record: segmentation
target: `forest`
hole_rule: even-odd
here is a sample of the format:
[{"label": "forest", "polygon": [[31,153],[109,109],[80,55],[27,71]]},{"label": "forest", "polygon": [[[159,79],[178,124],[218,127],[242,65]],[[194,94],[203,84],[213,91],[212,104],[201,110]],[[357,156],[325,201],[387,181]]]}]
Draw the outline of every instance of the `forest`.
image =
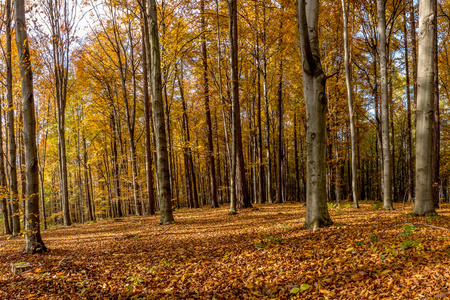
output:
[{"label": "forest", "polygon": [[450,90],[450,2],[443,0],[248,0],[157,0],[0,0],[0,225],[4,234],[0,239],[0,296],[32,299],[64,297],[62,286],[77,298],[169,299],[174,298],[310,298],[376,299],[386,297],[410,299],[450,297],[446,262],[449,251],[449,190],[450,156],[448,149]]}]

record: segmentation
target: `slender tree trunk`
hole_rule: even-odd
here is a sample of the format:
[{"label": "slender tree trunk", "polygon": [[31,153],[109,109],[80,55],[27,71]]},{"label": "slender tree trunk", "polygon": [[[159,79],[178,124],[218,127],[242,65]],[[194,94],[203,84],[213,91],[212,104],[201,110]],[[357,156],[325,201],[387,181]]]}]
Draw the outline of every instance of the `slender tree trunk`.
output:
[{"label": "slender tree trunk", "polygon": [[325,85],[326,79],[321,65],[319,49],[318,30],[319,0],[310,0],[305,5],[305,0],[298,0],[298,17],[302,62],[304,95],[306,106],[307,131],[306,138],[307,162],[307,190],[305,228],[314,230],[321,227],[327,226],[332,224],[328,211],[326,193],[326,113],[327,100],[325,94]]},{"label": "slender tree trunk", "polygon": [[145,138],[146,170],[146,178],[148,199],[147,210],[147,214],[151,215],[155,214],[154,202],[153,185],[152,155],[151,139],[150,120],[150,101],[149,96],[148,73],[148,68],[150,64],[148,52],[150,52],[149,45],[148,18],[146,12],[146,0],[142,0],[140,8],[141,8],[141,14],[143,21],[141,28],[142,35],[144,40],[142,43],[143,77],[144,108],[145,133],[144,134]]},{"label": "slender tree trunk", "polygon": [[[7,190],[7,186],[5,170],[4,165],[3,141],[3,137],[2,124],[1,117],[0,120],[0,185],[2,190]],[[7,200],[5,196],[2,196],[0,200],[1,207],[3,219],[4,230],[4,234],[11,234],[9,220],[9,216],[7,206]],[[0,108],[0,117],[1,115],[1,106]]]},{"label": "slender tree trunk", "polygon": [[[277,160],[276,171],[277,179],[276,198],[275,202],[279,203],[283,202],[282,197],[283,186],[282,182],[283,182],[282,178],[283,176],[282,172],[283,152],[283,138],[282,134],[283,128],[282,96],[283,96],[283,63],[282,54],[278,66],[279,73],[278,92],[278,99],[277,103],[278,119],[277,130],[278,128],[277,137]],[[279,40],[279,50],[281,55],[281,49],[283,41],[281,37]],[[282,30],[282,22],[280,22],[280,30]]]},{"label": "slender tree trunk", "polygon": [[10,181],[11,220],[12,222],[12,235],[17,236],[20,231],[19,206],[18,199],[18,182],[17,177],[16,150],[14,118],[13,94],[12,77],[12,72],[11,55],[12,51],[11,40],[11,0],[6,0],[6,7],[7,20],[6,27],[6,47],[7,55],[6,60],[7,70],[6,74],[7,86],[8,119],[9,145],[9,155]]},{"label": "slender tree trunk", "polygon": [[378,31],[380,43],[380,47],[379,51],[380,55],[381,89],[381,115],[382,137],[383,182],[383,206],[385,210],[393,210],[392,201],[392,164],[390,148],[389,131],[389,112],[388,89],[387,64],[386,28],[385,9],[385,0],[377,0],[378,24]]},{"label": "slender tree trunk", "polygon": [[408,155],[408,202],[412,202],[413,194],[413,186],[414,188],[413,179],[413,172],[412,149],[412,135],[411,112],[411,100],[410,81],[409,68],[409,64],[408,39],[407,23],[406,14],[406,9],[404,15],[404,32],[405,38],[404,42],[405,50],[406,86],[407,106],[407,133]]},{"label": "slender tree trunk", "polygon": [[159,181],[158,196],[160,207],[160,224],[170,224],[174,222],[172,210],[171,195],[170,186],[169,161],[165,129],[164,110],[163,106],[162,93],[161,70],[160,49],[158,33],[157,9],[155,0],[149,0],[149,6],[148,11],[150,19],[150,40],[151,62],[152,103],[154,115],[153,114],[154,121],[156,140],[157,158],[158,162],[157,171],[157,180]]},{"label": "slender tree trunk", "polygon": [[207,138],[208,152],[207,154],[209,163],[210,183],[210,187],[211,207],[215,208],[219,207],[217,199],[217,190],[215,170],[214,151],[214,147],[212,133],[212,126],[210,106],[209,92],[207,51],[206,44],[206,33],[205,10],[205,0],[201,0],[201,23],[202,37],[201,39],[202,49],[203,71],[204,97],[207,128]]},{"label": "slender tree trunk", "polygon": [[358,201],[358,177],[357,162],[356,137],[354,116],[353,103],[353,91],[351,75],[350,68],[350,60],[348,40],[348,24],[349,6],[350,1],[348,0],[346,5],[345,0],[341,0],[342,8],[343,12],[344,32],[344,60],[346,77],[346,81],[348,104],[350,123],[351,147],[351,164],[352,176],[351,180],[353,197],[353,208],[359,208]]},{"label": "slender tree trunk", "polygon": [[413,211],[414,215],[436,215],[433,199],[433,163],[432,159],[433,149],[433,111],[434,87],[435,34],[434,18],[436,18],[436,13],[434,4],[434,0],[422,0],[419,4],[419,38],[418,73],[417,82],[418,90],[416,118],[417,122],[416,131],[416,199]]},{"label": "slender tree trunk", "polygon": [[416,30],[415,13],[415,9],[414,0],[409,0],[410,10],[410,17],[411,37],[412,51],[411,49],[412,55],[413,77],[414,100],[414,105],[416,111],[417,108],[418,87],[417,85],[417,73],[418,69],[417,64],[417,45]]},{"label": "slender tree trunk", "polygon": [[[435,27],[434,34],[434,83],[433,120],[433,187],[433,199],[435,208],[440,208],[440,124],[439,91],[439,72],[438,49],[437,30],[438,32],[437,14],[433,21],[433,26]],[[434,4],[434,9],[436,15],[437,13],[437,0],[433,0]]]},{"label": "slender tree trunk", "polygon": [[26,217],[25,228],[25,254],[31,254],[48,251],[40,235],[39,197],[39,181],[36,140],[36,125],[33,86],[33,77],[26,26],[25,9],[24,0],[15,0],[15,22],[17,50],[19,54],[20,73],[22,80],[22,98],[23,120],[23,137],[25,149],[25,162],[27,167],[26,174],[26,200],[25,213]]}]

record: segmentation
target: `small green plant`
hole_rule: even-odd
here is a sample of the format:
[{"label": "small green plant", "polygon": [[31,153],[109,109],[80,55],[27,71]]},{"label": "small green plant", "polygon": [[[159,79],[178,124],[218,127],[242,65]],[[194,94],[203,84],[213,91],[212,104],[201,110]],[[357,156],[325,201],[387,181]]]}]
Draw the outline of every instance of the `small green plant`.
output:
[{"label": "small green plant", "polygon": [[284,223],[284,229],[288,231],[292,229],[292,224],[288,223]]},{"label": "small green plant", "polygon": [[372,210],[377,210],[381,208],[382,207],[382,203],[376,203],[372,205]]},{"label": "small green plant", "polygon": [[415,248],[419,252],[424,249],[423,248],[422,244],[418,241],[415,240],[411,238],[412,233],[418,229],[413,225],[415,224],[405,224],[407,225],[403,225],[403,231],[397,236],[405,238],[399,245],[400,249],[404,251],[411,248]]},{"label": "small green plant", "polygon": [[346,209],[350,208],[351,206],[352,208],[352,204],[347,204],[343,207]]},{"label": "small green plant", "polygon": [[437,215],[433,215],[433,216],[426,217],[425,220],[427,223],[431,222],[435,220],[437,220],[438,216]]},{"label": "small green plant", "polygon": [[271,236],[266,236],[265,239],[270,242],[273,243],[280,243],[282,242],[282,238],[281,235],[273,236],[269,235]]},{"label": "small green plant", "polygon": [[407,225],[403,225],[403,232],[402,232],[397,236],[402,237],[409,237],[412,233],[414,231],[417,229],[414,225],[415,224],[405,224]]},{"label": "small green plant", "polygon": [[264,243],[261,241],[257,243],[256,242],[255,247],[258,249],[264,249],[265,247]]},{"label": "small green plant", "polygon": [[328,208],[331,209],[335,208],[339,206],[337,203],[327,203]]}]

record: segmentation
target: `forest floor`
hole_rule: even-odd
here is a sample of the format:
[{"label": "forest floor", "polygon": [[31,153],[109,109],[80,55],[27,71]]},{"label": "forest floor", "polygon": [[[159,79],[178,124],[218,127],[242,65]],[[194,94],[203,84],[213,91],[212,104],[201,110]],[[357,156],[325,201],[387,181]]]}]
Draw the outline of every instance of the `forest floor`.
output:
[{"label": "forest floor", "polygon": [[[174,212],[176,223],[169,226],[158,226],[159,216],[129,217],[43,231],[42,236],[50,252],[43,254],[23,255],[24,239],[0,236],[0,299],[264,299],[450,299],[450,231],[441,228],[450,228],[450,204],[446,204],[438,211],[439,217],[418,218],[407,215],[413,206],[397,204],[395,211],[383,211],[377,203],[361,201],[361,210],[352,209],[350,204],[345,203],[339,208],[330,206],[330,213],[335,225],[314,231],[302,229],[305,212],[305,205],[297,203],[254,205],[255,209],[239,210],[237,215],[227,216],[228,207],[224,206],[218,209],[204,208],[194,210],[182,209]],[[26,270],[12,275],[11,264],[29,264]]]}]

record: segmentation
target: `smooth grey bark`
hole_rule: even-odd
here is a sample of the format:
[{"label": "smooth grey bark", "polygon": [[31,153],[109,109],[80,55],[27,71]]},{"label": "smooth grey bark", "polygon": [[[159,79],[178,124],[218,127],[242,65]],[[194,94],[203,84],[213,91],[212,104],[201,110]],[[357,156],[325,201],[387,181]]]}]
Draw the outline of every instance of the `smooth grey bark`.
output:
[{"label": "smooth grey bark", "polygon": [[298,0],[298,19],[303,75],[303,85],[306,108],[306,120],[307,128],[306,132],[307,170],[307,185],[306,212],[304,228],[314,230],[318,228],[330,225],[333,223],[329,215],[327,204],[326,185],[326,148],[327,144],[326,121],[326,113],[327,101],[325,93],[325,88],[326,78],[322,68],[319,49],[318,28],[319,0],[311,0],[305,3],[305,0]]},{"label": "smooth grey bark", "polygon": [[150,102],[149,95],[148,72],[148,68],[150,64],[149,46],[150,46],[148,27],[148,17],[146,11],[146,1],[142,0],[140,8],[141,10],[142,23],[141,29],[143,38],[142,47],[142,55],[143,77],[144,108],[144,125],[145,131],[144,135],[145,139],[146,169],[146,178],[148,199],[147,210],[147,214],[151,215],[155,214],[154,202],[153,185],[152,152],[150,122]]},{"label": "smooth grey bark", "polygon": [[434,62],[435,56],[435,26],[434,19],[437,18],[434,4],[434,0],[422,0],[419,4],[419,12],[418,63],[417,90],[418,88],[416,118],[417,122],[416,127],[416,197],[413,214],[422,216],[436,214],[433,199],[433,163],[432,159],[433,149],[433,123],[434,79],[435,66]]},{"label": "smooth grey bark", "polygon": [[148,10],[149,16],[150,33],[151,69],[152,102],[153,110],[153,115],[156,139],[157,161],[157,179],[159,183],[158,194],[158,198],[160,206],[160,224],[169,224],[174,223],[171,198],[168,153],[165,129],[164,110],[162,96],[161,65],[159,39],[158,32],[157,9],[155,0],[149,0],[149,6]]},{"label": "smooth grey bark", "polygon": [[355,123],[354,119],[353,98],[353,91],[351,75],[350,62],[350,58],[348,40],[348,21],[349,9],[350,1],[348,0],[345,4],[345,0],[341,0],[343,14],[344,32],[344,61],[346,78],[346,82],[348,103],[350,127],[351,145],[351,164],[352,176],[351,180],[352,188],[353,204],[353,208],[359,208],[358,200],[358,177],[356,141]]},{"label": "smooth grey bark", "polygon": [[385,9],[385,0],[377,0],[378,26],[378,31],[380,44],[379,48],[380,58],[381,88],[381,114],[382,140],[381,138],[382,146],[382,160],[383,170],[382,174],[383,180],[383,208],[386,210],[393,210],[392,201],[392,164],[390,148],[389,131],[389,114],[388,91],[387,62],[386,26]]},{"label": "smooth grey bark", "polygon": [[15,136],[15,121],[13,99],[12,72],[11,53],[12,53],[11,38],[11,0],[6,0],[6,7],[7,20],[6,25],[6,49],[7,53],[6,62],[7,68],[6,72],[7,90],[8,119],[9,147],[9,157],[10,179],[10,193],[11,211],[10,215],[12,223],[12,235],[17,236],[20,231],[20,222],[18,198],[17,162],[16,162],[17,154]]},{"label": "smooth grey bark", "polygon": [[25,152],[26,176],[26,200],[25,213],[26,217],[25,226],[25,248],[24,253],[31,254],[48,251],[41,237],[40,230],[39,201],[39,181],[36,140],[36,125],[33,86],[33,76],[26,25],[25,10],[24,0],[15,0],[15,18],[16,40],[17,49],[19,56],[20,73],[22,80],[22,98],[23,120],[23,136]]}]

